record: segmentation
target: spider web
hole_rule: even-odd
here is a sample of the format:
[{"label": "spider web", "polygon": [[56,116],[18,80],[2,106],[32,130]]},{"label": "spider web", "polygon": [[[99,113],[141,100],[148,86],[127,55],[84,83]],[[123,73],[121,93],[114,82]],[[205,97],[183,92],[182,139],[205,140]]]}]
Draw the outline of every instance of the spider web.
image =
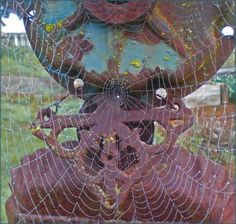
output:
[{"label": "spider web", "polygon": [[[127,22],[122,16],[95,7],[78,16],[83,1],[69,1],[27,1],[5,1],[1,9],[3,18],[12,10],[23,18],[27,33],[31,46],[14,46],[15,34],[11,34],[2,40],[1,45],[3,52],[1,57],[2,71],[1,89],[2,93],[2,197],[4,203],[11,194],[7,184],[9,180],[16,212],[20,213],[17,222],[37,221],[42,223],[75,222],[79,220],[89,220],[118,222],[122,221],[135,222],[234,222],[229,217],[234,212],[235,138],[235,106],[229,99],[234,93],[231,85],[216,85],[214,80],[230,80],[235,83],[235,71],[228,71],[223,75],[211,76],[217,72],[229,55],[227,51],[230,46],[222,44],[226,37],[222,34],[222,30],[226,25],[235,28],[234,20],[233,1],[220,2],[216,1],[182,1],[165,5],[162,1],[149,1],[153,4],[161,3],[161,11],[178,21],[179,26],[169,27],[162,23],[159,27],[150,18],[150,13]],[[60,143],[71,149],[80,141],[88,144],[83,160],[77,158],[65,159],[53,153],[47,144],[32,135],[31,125],[41,108],[49,108],[61,115],[88,114],[97,111],[104,111],[97,115],[100,129],[112,133],[112,124],[116,125],[115,114],[121,115],[123,111],[116,112],[115,105],[122,108],[127,113],[132,110],[140,111],[138,124],[129,125],[129,130],[139,130],[138,135],[146,145],[157,145],[162,143],[169,133],[157,122],[144,122],[144,117],[149,116],[150,108],[165,108],[164,101],[170,94],[187,102],[187,95],[204,85],[209,88],[213,85],[226,91],[219,105],[215,105],[207,91],[195,93],[191,109],[195,117],[194,125],[181,134],[174,146],[158,155],[154,161],[141,145],[136,151],[130,146],[121,150],[117,164],[122,172],[118,172],[116,185],[110,185],[109,179],[99,179],[105,167],[101,158],[101,152],[97,153],[96,149],[100,147],[105,150],[106,144],[112,144],[113,138],[94,131],[90,128],[67,128],[57,137]],[[120,179],[126,170],[136,175],[124,180],[133,183],[124,202],[120,205],[123,189]],[[119,47],[114,48],[113,44],[125,37],[130,41],[122,50],[125,56],[119,59],[120,51]],[[135,164],[142,161],[149,161],[148,169],[144,173]],[[218,49],[225,48],[220,56],[212,50],[216,41],[220,41]],[[208,20],[202,12],[208,13],[211,19],[213,7],[219,19]],[[130,1],[104,1],[120,7]],[[176,16],[169,6],[178,3],[180,11]],[[81,90],[74,88],[75,80],[84,81]],[[133,131],[121,140],[132,142]],[[202,95],[207,95],[204,100],[212,106],[201,106]],[[192,9],[192,4],[198,6],[187,16],[183,12]],[[184,44],[180,41],[187,37],[187,47],[183,50]],[[115,17],[125,22],[112,24]],[[159,20],[170,22],[161,13]],[[205,52],[211,52],[204,65]],[[137,5],[137,11],[149,6]],[[107,165],[108,174],[115,171]],[[188,67],[181,67],[180,63],[189,63]],[[138,80],[133,78],[145,70]],[[61,17],[70,19],[66,21],[57,18]],[[126,129],[122,126],[121,130],[126,134]],[[152,30],[156,30],[160,38],[156,38],[157,34]],[[96,105],[96,109],[91,108],[91,104]],[[55,82],[48,73],[60,83]],[[129,14],[135,16],[135,10]],[[137,97],[142,102],[137,104]],[[190,78],[188,70],[192,71]],[[213,23],[210,30],[209,23]],[[104,62],[110,65],[105,67]],[[80,66],[79,61],[85,66]],[[153,47],[159,44],[159,48]]]}]

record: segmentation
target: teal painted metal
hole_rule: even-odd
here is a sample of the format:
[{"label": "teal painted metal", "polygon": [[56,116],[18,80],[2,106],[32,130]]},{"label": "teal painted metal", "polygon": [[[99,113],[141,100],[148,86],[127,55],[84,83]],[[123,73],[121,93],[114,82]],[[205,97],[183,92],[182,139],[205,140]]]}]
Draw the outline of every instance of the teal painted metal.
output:
[{"label": "teal painted metal", "polygon": [[[152,91],[153,87],[163,87],[175,92],[176,96],[184,96],[198,88],[216,72],[229,56],[235,45],[235,39],[223,37],[220,31],[223,26],[229,23],[217,13],[216,6],[220,9],[227,5],[228,10],[222,10],[225,14],[224,18],[227,18],[233,6],[232,2],[221,2],[217,4],[211,1],[205,3],[197,1],[187,2],[170,2],[153,0],[111,1],[101,0],[95,2],[91,0],[82,1],[72,0],[66,0],[56,1],[46,0],[38,2],[34,1],[17,2],[25,11],[25,25],[29,39],[38,58],[45,68],[59,83],[73,93],[73,80],[80,78],[84,80],[85,86],[83,90],[83,94],[100,92],[109,80],[116,80],[121,83],[126,83],[127,90],[143,92],[141,98],[146,98],[146,90]],[[28,17],[29,12],[34,10],[34,17]],[[188,20],[191,15],[192,20]],[[211,58],[216,58],[215,62]]]},{"label": "teal painted metal", "polygon": [[[121,63],[120,72],[123,73],[127,71],[131,73],[139,73],[144,67],[149,69],[151,70],[155,70],[157,63],[161,70],[162,69],[168,69],[173,72],[174,72],[181,61],[181,58],[176,51],[175,51],[168,45],[164,42],[160,42],[160,44],[152,46],[150,45],[146,45],[142,43],[138,43],[137,41],[129,40],[127,40],[127,42],[125,46],[125,51],[121,58]],[[140,67],[136,68],[130,63],[134,60],[138,60],[142,63]]]},{"label": "teal painted metal", "polygon": [[[42,21],[45,23],[52,24],[56,24],[58,21],[63,20],[68,17],[76,11],[78,6],[78,3],[82,1],[67,0],[66,3],[62,1],[44,1],[44,4],[42,8],[43,10],[41,16]],[[65,3],[62,8],[62,2]]]},{"label": "teal painted metal", "polygon": [[[83,31],[85,38],[91,41],[94,45],[94,49],[86,54],[81,61],[87,71],[90,72],[94,71],[99,74],[101,74],[107,71],[107,64],[108,60],[112,60],[115,58],[119,61],[120,65],[118,69],[118,73],[123,74],[124,72],[128,72],[134,74],[140,73],[144,67],[153,70],[155,70],[157,64],[162,69],[167,69],[175,71],[177,67],[181,61],[181,59],[177,52],[173,50],[170,46],[163,42],[157,45],[146,45],[133,40],[131,40],[124,35],[125,29],[119,28],[115,31],[114,27],[108,25],[104,25],[104,23],[93,23],[87,22],[83,27]],[[114,45],[117,41],[117,37],[119,37],[122,46],[122,51],[120,54]],[[141,65],[136,67],[137,66],[132,65],[132,60],[137,60]],[[77,32],[81,32],[80,28]]]}]

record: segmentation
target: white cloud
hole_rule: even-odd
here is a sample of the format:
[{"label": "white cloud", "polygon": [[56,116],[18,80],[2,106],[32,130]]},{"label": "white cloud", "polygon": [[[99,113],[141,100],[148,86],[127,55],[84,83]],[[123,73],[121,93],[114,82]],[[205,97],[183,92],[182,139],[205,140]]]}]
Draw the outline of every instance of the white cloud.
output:
[{"label": "white cloud", "polygon": [[25,32],[24,24],[23,23],[23,19],[20,20],[16,14],[11,13],[9,17],[10,18],[2,18],[2,20],[6,26],[2,26],[2,32],[7,33],[20,33]]}]

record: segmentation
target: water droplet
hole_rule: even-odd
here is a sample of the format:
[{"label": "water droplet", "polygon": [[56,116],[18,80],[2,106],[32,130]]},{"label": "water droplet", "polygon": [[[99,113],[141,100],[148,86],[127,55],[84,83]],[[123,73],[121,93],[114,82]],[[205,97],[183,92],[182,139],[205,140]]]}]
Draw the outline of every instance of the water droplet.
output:
[{"label": "water droplet", "polygon": [[223,31],[221,31],[224,36],[233,36],[234,34],[234,29],[230,26],[226,26],[221,30]]},{"label": "water droplet", "polygon": [[80,88],[84,86],[84,83],[82,79],[75,79],[73,83],[75,89],[76,89]]}]

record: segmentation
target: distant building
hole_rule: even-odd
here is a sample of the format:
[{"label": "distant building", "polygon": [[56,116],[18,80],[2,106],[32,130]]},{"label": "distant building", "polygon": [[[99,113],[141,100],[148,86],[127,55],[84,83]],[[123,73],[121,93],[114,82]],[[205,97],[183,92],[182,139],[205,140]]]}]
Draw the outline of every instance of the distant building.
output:
[{"label": "distant building", "polygon": [[19,33],[6,33],[2,32],[1,35],[1,40],[3,47],[4,45],[7,46],[17,46],[15,47],[24,46],[30,46],[30,44],[28,40],[27,36],[25,32]]}]

